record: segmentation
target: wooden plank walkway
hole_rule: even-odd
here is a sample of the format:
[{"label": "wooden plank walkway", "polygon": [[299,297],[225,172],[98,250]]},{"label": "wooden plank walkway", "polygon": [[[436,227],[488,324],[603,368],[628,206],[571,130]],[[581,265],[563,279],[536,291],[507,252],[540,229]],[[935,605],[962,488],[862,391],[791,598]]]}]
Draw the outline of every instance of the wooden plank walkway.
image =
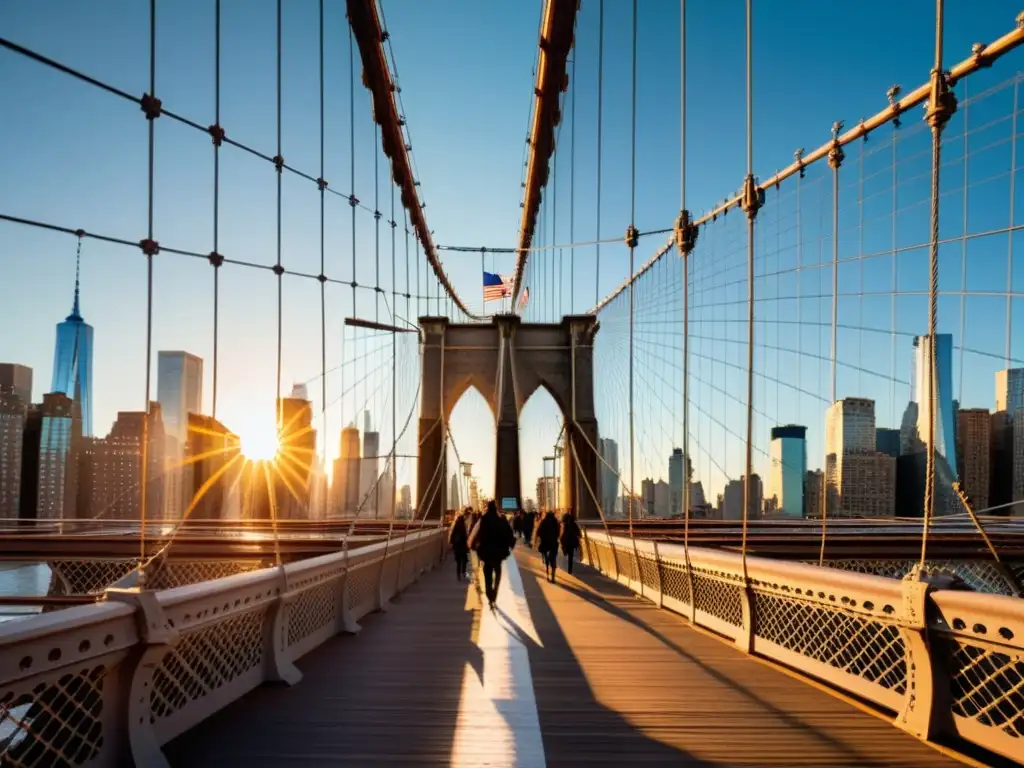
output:
[{"label": "wooden plank walkway", "polygon": [[960,764],[876,717],[742,653],[583,567],[572,578],[560,570],[558,584],[547,583],[535,553],[517,546],[517,567],[507,569],[496,613],[481,609],[477,591],[455,581],[451,560],[413,586],[388,613],[365,617],[360,635],[337,637],[298,662],[305,679],[295,687],[261,687],[168,745],[165,751],[174,766],[425,765],[561,766],[658,764],[700,766],[952,766]]}]

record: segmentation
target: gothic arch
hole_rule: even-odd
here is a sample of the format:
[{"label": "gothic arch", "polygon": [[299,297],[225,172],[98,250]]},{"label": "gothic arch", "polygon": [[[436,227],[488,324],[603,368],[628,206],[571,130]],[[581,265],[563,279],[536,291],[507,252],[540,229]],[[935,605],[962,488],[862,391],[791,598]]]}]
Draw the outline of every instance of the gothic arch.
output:
[{"label": "gothic arch", "polygon": [[[443,317],[420,317],[422,356],[418,482],[419,509],[427,518],[438,519],[447,506],[443,493],[424,498],[424,491],[441,463],[445,463],[444,433],[453,408],[470,386],[480,391],[495,417],[496,445],[495,499],[511,498],[521,505],[518,418],[527,400],[540,386],[548,391],[562,412],[569,438],[577,448],[579,468],[570,454],[566,456],[566,477],[575,478],[580,469],[593,488],[597,487],[597,456],[585,445],[597,443],[597,424],[593,406],[592,347],[598,325],[593,315],[567,316],[558,324],[524,324],[517,315],[496,315],[489,324],[453,324]],[[588,493],[572,491],[572,503],[582,519],[597,517],[596,508]],[[569,483],[577,489],[583,486],[577,482]]]}]

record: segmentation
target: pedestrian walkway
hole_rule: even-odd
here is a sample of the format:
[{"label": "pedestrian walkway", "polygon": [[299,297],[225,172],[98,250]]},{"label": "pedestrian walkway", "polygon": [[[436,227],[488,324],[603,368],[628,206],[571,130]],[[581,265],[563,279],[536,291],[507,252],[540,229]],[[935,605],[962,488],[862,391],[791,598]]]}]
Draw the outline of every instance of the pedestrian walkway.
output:
[{"label": "pedestrian walkway", "polygon": [[361,634],[335,638],[298,662],[305,678],[295,687],[262,687],[172,742],[165,751],[175,766],[286,766],[341,765],[522,766],[526,767],[654,764],[704,766],[949,766],[957,763],[877,717],[762,662],[660,610],[585,567],[548,584],[538,555],[517,545],[515,558],[508,560],[495,612],[481,607],[481,585],[456,581],[451,561],[414,584],[388,612],[365,617]]}]

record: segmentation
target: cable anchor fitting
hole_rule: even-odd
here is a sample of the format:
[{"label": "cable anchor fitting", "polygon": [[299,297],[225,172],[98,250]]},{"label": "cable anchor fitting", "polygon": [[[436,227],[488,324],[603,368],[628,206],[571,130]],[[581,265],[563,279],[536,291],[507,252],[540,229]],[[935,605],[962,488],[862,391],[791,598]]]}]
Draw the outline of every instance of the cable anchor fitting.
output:
[{"label": "cable anchor fitting", "polygon": [[638,245],[639,232],[632,223],[626,228],[625,239],[625,244],[630,248],[634,248]]},{"label": "cable anchor fitting", "polygon": [[145,115],[148,120],[156,120],[162,113],[162,101],[149,93],[144,93],[140,101],[140,106]]},{"label": "cable anchor fitting", "polygon": [[225,260],[223,255],[215,251],[211,251],[208,256],[208,263],[216,269],[221,267]]},{"label": "cable anchor fitting", "polygon": [[836,171],[840,166],[845,158],[845,154],[839,141],[839,134],[843,129],[844,125],[843,121],[835,121],[832,126],[832,145],[827,156],[827,162],[829,167]]},{"label": "cable anchor fitting", "polygon": [[[986,54],[987,44],[981,42],[972,44],[972,60],[977,68],[987,68],[991,67],[992,60]],[[1024,18],[1024,12],[1017,16],[1018,28],[1022,27],[1021,23]]]},{"label": "cable anchor fitting", "polygon": [[742,191],[741,202],[741,207],[744,211],[749,219],[754,219],[759,209],[763,206],[765,197],[764,192],[756,185],[753,174],[748,174],[745,179]]},{"label": "cable anchor fitting", "polygon": [[281,277],[285,272],[284,267],[280,263],[273,265],[272,270],[276,276]]},{"label": "cable anchor fitting", "polygon": [[218,124],[215,124],[208,126],[207,131],[211,136],[213,145],[216,147],[220,147],[226,135],[224,129]]},{"label": "cable anchor fitting", "polygon": [[283,170],[285,163],[283,156],[279,155],[275,155],[272,159],[275,166],[277,172],[280,174]]},{"label": "cable anchor fitting", "polygon": [[328,187],[328,182],[321,177],[317,177],[316,181],[318,188],[321,192],[325,191]]},{"label": "cable anchor fitting", "polygon": [[925,119],[933,131],[941,131],[945,125],[956,111],[957,107],[957,101],[949,83],[949,73],[934,68],[930,77],[930,94],[926,106]]},{"label": "cable anchor fitting", "polygon": [[354,208],[359,205],[360,201],[356,197],[354,194],[350,194],[348,198],[349,205]]},{"label": "cable anchor fitting", "polygon": [[158,241],[148,238],[140,241],[139,246],[143,253],[147,256],[151,257],[159,253],[160,249]]},{"label": "cable anchor fitting", "polygon": [[903,111],[898,97],[901,92],[901,86],[895,83],[886,93],[887,99],[893,112],[893,126],[898,129],[902,125],[900,116]]},{"label": "cable anchor fitting", "polygon": [[799,173],[799,178],[805,178],[805,166],[803,158],[804,154],[804,148],[798,148],[794,153],[794,160],[798,167]]},{"label": "cable anchor fitting", "polygon": [[674,233],[675,242],[677,249],[681,256],[688,256],[694,249],[699,233],[699,229],[694,223],[690,212],[686,209],[682,209],[675,222]]}]

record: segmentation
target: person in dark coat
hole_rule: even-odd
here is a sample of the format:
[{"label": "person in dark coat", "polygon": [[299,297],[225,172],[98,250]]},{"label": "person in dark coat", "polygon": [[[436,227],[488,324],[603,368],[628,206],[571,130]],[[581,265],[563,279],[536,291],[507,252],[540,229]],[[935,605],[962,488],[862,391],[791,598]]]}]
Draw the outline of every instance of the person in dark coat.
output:
[{"label": "person in dark coat", "polygon": [[498,513],[494,500],[488,502],[487,510],[470,532],[469,545],[474,549],[483,565],[485,592],[491,609],[494,609],[501,578],[501,570],[502,562],[507,559],[515,544],[515,538],[511,526],[506,518]]},{"label": "person in dark coat", "polygon": [[524,541],[527,547],[530,547],[533,540],[533,536],[535,523],[535,513],[528,511],[523,513],[522,526],[522,533]]},{"label": "person in dark coat", "polygon": [[464,513],[456,516],[449,530],[448,539],[455,559],[457,580],[461,581],[467,574],[469,547],[469,527],[470,511],[467,507]]},{"label": "person in dark coat", "polygon": [[535,536],[537,547],[544,561],[546,574],[550,582],[554,582],[557,568],[557,560],[559,540],[559,524],[554,512],[548,511],[544,516],[537,527]]},{"label": "person in dark coat", "polygon": [[573,562],[576,551],[580,548],[580,544],[582,537],[582,533],[577,523],[571,510],[569,510],[563,515],[561,523],[560,541],[563,553],[567,559],[567,572],[572,575],[573,567]]}]

